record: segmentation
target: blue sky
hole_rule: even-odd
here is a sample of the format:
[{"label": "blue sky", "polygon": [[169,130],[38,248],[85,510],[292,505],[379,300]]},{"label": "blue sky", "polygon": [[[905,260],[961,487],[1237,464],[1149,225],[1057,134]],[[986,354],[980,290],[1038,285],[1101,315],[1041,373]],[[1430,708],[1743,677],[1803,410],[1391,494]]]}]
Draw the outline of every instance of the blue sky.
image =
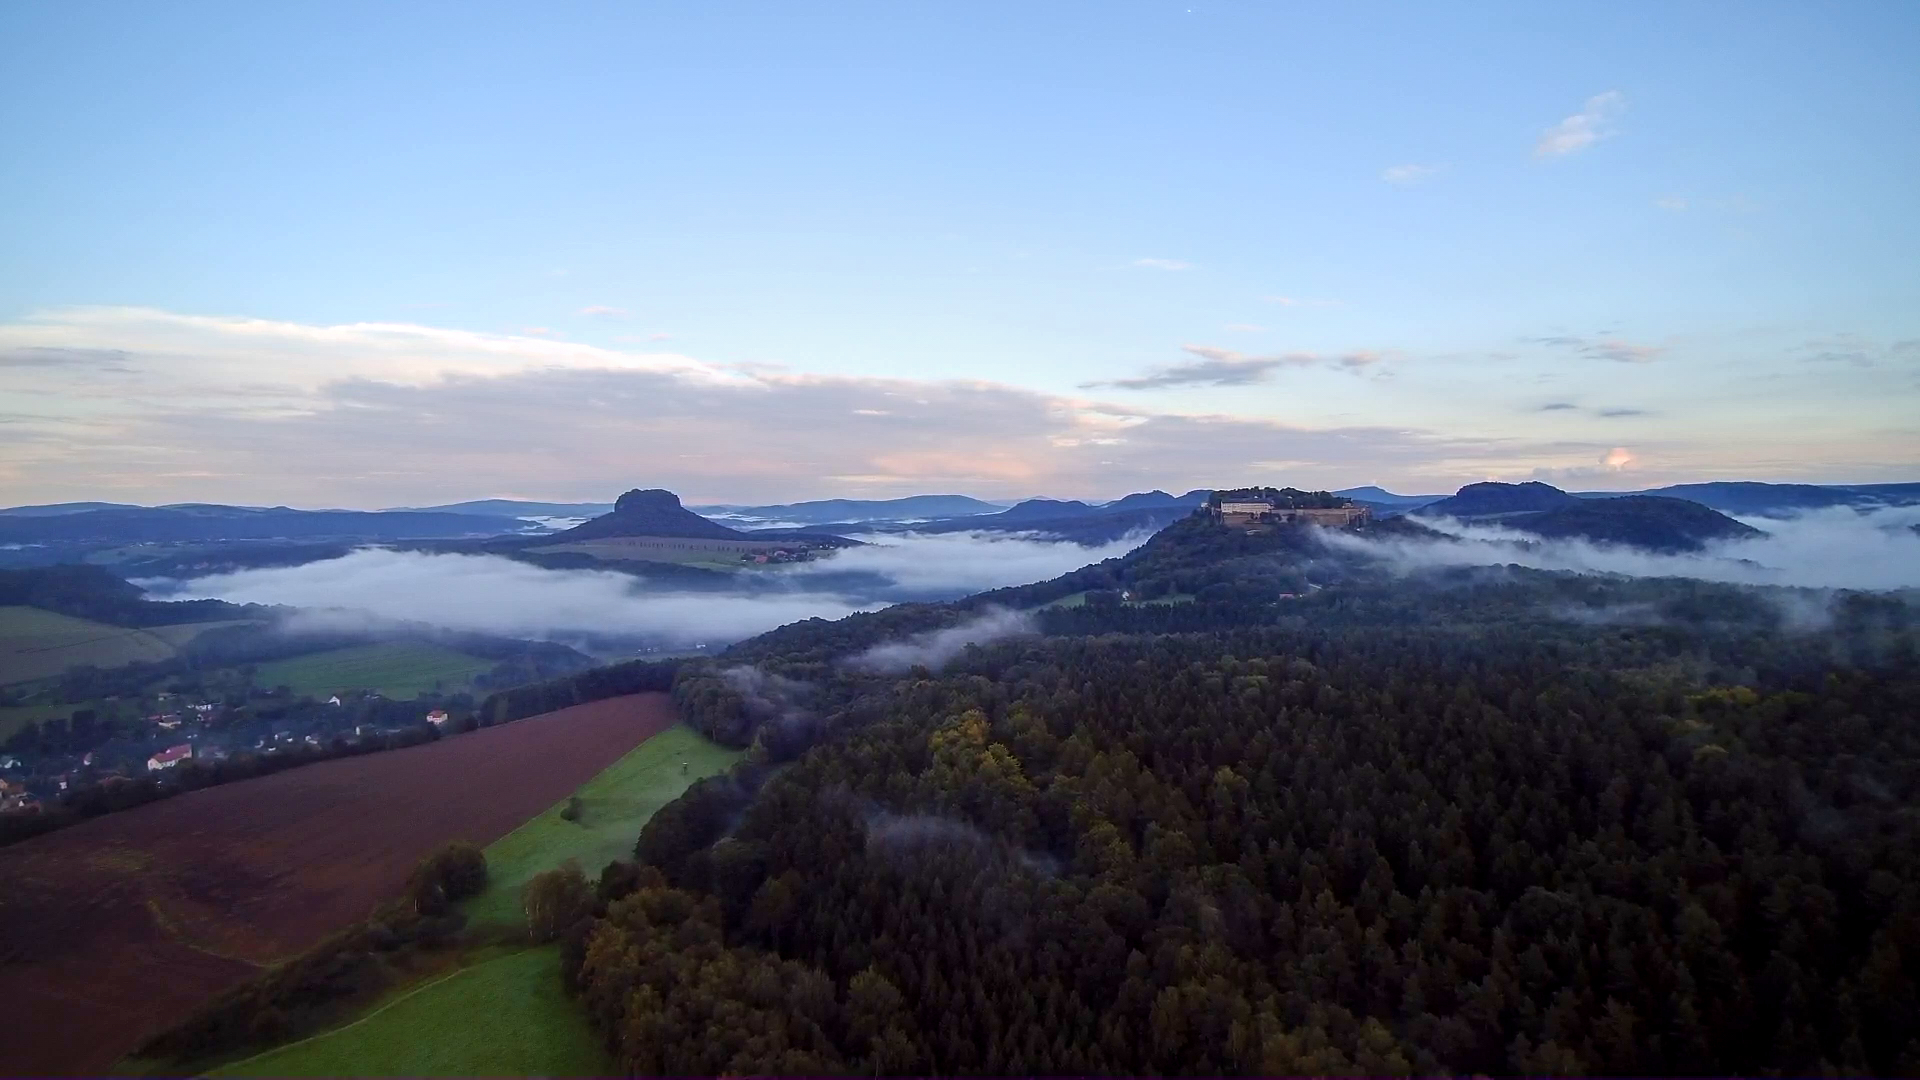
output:
[{"label": "blue sky", "polygon": [[[1619,489],[1701,478],[1920,480],[1920,5],[953,4],[383,5],[73,4],[0,7],[0,388],[0,501],[220,499],[367,506],[502,494],[586,498],[655,482],[719,500],[960,490],[1109,497],[1137,488],[1261,482],[1441,489],[1490,476]],[[523,453],[473,437],[512,431]]]}]

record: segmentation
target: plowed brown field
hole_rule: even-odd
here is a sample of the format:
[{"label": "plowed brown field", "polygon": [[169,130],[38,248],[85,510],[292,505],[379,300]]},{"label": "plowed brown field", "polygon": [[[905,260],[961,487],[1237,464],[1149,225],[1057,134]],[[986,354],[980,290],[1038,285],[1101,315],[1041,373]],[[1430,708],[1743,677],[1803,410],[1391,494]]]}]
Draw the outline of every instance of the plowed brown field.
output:
[{"label": "plowed brown field", "polygon": [[0,1075],[99,1073],[124,1056],[148,1034],[179,1021],[208,998],[370,913],[375,904],[398,894],[416,861],[443,844],[461,838],[485,846],[561,799],[647,738],[671,726],[677,718],[664,694],[641,694],[582,705],[412,748],[296,768],[276,775],[215,787],[96,819],[0,850]]}]

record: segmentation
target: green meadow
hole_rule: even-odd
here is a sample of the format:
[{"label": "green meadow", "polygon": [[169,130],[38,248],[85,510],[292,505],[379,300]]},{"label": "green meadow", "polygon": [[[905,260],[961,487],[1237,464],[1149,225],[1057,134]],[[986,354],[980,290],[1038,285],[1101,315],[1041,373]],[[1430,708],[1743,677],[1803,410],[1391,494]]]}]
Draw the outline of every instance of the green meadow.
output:
[{"label": "green meadow", "polygon": [[12,683],[51,677],[75,666],[90,665],[106,668],[142,661],[164,660],[176,654],[176,648],[166,640],[147,631],[126,628],[22,606],[0,607],[0,683]]},{"label": "green meadow", "polygon": [[296,695],[326,696],[351,690],[372,690],[392,699],[405,700],[436,689],[453,692],[467,688],[474,677],[492,668],[493,662],[437,645],[418,642],[392,642],[342,648],[258,665],[254,683],[261,687],[290,686]]},{"label": "green meadow", "polygon": [[[614,1069],[582,1013],[563,991],[558,970],[558,945],[545,944],[494,957],[401,992],[349,1024],[215,1070],[218,1076],[340,1076],[609,1075]],[[473,923],[522,926],[520,894],[530,878],[573,857],[592,877],[611,860],[628,857],[645,821],[699,778],[722,772],[742,756],[679,724],[647,740],[575,790],[582,810],[576,822],[560,817],[569,800],[563,800],[487,847],[489,887],[465,905]]]},{"label": "green meadow", "polygon": [[557,945],[516,951],[457,971],[400,994],[347,1026],[214,1070],[211,1076],[587,1076],[611,1074],[613,1069],[585,1017],[561,989]]},{"label": "green meadow", "polygon": [[695,780],[724,771],[742,756],[741,752],[716,745],[685,725],[676,725],[645,741],[576,790],[582,810],[578,821],[568,821],[560,816],[567,803],[565,799],[486,848],[490,886],[466,906],[469,917],[481,922],[520,923],[520,891],[533,876],[574,857],[592,878],[611,860],[632,858],[634,845],[642,826],[655,811],[684,792]]}]

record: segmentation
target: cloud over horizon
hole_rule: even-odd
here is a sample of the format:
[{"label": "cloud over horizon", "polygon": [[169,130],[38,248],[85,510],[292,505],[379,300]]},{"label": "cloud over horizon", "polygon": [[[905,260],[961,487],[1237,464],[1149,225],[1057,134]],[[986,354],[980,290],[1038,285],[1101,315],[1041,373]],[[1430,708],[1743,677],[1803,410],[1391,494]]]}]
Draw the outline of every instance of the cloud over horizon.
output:
[{"label": "cloud over horizon", "polygon": [[[307,325],[269,320],[183,316],[145,309],[79,309],[0,325],[0,351],[57,364],[0,369],[0,389],[48,407],[9,418],[10,451],[0,460],[0,487],[21,503],[93,498],[138,502],[204,501],[272,505],[393,506],[517,492],[537,497],[603,499],[633,486],[665,486],[696,502],[778,502],[835,495],[873,497],[965,488],[985,497],[1109,496],[1156,487],[1196,487],[1272,476],[1264,462],[1292,461],[1289,482],[1341,486],[1345,476],[1469,475],[1525,468],[1532,453],[1554,450],[1498,437],[1460,437],[1397,426],[1304,427],[1261,417],[1164,412],[988,382],[808,374],[763,366],[717,365],[676,353],[619,350],[575,342],[397,324]],[[1254,381],[1277,364],[1312,363],[1358,370],[1380,354],[1248,359],[1195,345],[1196,366],[1146,379],[1143,384]]]},{"label": "cloud over horizon", "polygon": [[[1439,490],[1486,478],[1515,479],[1592,462],[1614,439],[1572,439],[1498,422],[1530,407],[1501,389],[1519,386],[1518,357],[1428,354],[1416,368],[1394,349],[1331,349],[1252,354],[1200,343],[1185,346],[1185,361],[1060,392],[1002,382],[814,373],[766,364],[721,364],[636,341],[631,347],[393,323],[312,325],[264,319],[178,315],[144,308],[79,308],[1,322],[0,504],[97,500],[151,504],[189,502],[372,508],[498,497],[601,502],[630,487],[669,487],[695,503],[755,503],[961,491],[987,498],[1112,498],[1133,491],[1263,483],[1338,488],[1371,481],[1406,490]],[[1698,425],[1713,398],[1691,397],[1694,426],[1659,434],[1641,474],[1650,482],[1713,479],[1903,480],[1920,447],[1915,432],[1886,417],[1911,379],[1912,339],[1835,334],[1780,353],[1775,398],[1807,414],[1785,434],[1764,440]],[[1602,334],[1532,339],[1592,359],[1608,359],[1666,381],[1686,376],[1678,364],[1649,364],[1667,349]],[[1549,400],[1625,392],[1619,377],[1561,367],[1535,372]],[[1436,386],[1504,364],[1478,416],[1432,405]],[[1630,392],[1650,406],[1673,388],[1635,383]],[[1865,409],[1813,411],[1813,401],[1866,400]],[[1181,406],[1135,394],[1183,390]],[[1282,306],[1311,307],[1322,302],[1270,297]],[[1371,376],[1329,382],[1334,372]]]}]

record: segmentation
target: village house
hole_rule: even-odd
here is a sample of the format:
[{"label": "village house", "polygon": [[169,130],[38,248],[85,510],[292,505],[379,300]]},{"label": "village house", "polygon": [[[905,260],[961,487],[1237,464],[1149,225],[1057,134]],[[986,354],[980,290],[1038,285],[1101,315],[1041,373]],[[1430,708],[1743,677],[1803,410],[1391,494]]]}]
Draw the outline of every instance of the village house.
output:
[{"label": "village house", "polygon": [[39,802],[22,783],[0,780],[0,811],[27,810],[35,810],[39,808]]},{"label": "village house", "polygon": [[162,751],[149,758],[148,767],[150,771],[157,771],[173,767],[183,761],[193,757],[193,746],[189,744],[179,744]]},{"label": "village house", "polygon": [[437,727],[443,727],[447,722],[449,718],[449,714],[443,709],[434,709],[426,715],[426,721]]}]

